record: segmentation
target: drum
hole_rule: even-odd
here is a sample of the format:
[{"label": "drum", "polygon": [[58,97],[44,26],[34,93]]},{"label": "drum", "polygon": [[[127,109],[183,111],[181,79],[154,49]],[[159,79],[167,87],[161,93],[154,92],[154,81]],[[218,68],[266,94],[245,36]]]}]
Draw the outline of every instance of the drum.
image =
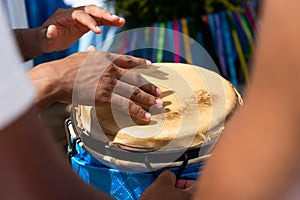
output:
[{"label": "drum", "polygon": [[237,106],[242,104],[242,99],[232,84],[216,73],[200,67],[187,64],[175,63],[156,63],[148,69],[135,69],[136,72],[141,73],[144,78],[153,83],[162,89],[163,108],[147,108],[152,116],[151,121],[146,123],[135,118],[126,113],[107,108],[79,105],[73,105],[70,119],[66,120],[66,129],[69,146],[69,154],[73,169],[87,182],[93,184],[99,189],[111,195],[117,199],[138,199],[141,194],[155,179],[161,171],[168,169],[175,172],[178,178],[196,179],[204,160],[208,158],[210,152],[217,141],[224,127],[225,122],[233,112]]}]

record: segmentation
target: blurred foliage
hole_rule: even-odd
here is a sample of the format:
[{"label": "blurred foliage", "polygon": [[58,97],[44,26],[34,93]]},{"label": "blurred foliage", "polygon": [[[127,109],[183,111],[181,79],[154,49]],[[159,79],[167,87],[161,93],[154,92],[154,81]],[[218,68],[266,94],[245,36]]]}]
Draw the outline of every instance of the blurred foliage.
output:
[{"label": "blurred foliage", "polygon": [[[116,12],[125,16],[127,20],[127,25],[136,27],[144,25],[149,25],[154,22],[169,21],[167,20],[178,19],[185,17],[199,17],[199,16],[219,11],[220,10],[225,10],[242,11],[236,5],[244,1],[242,0],[115,0]],[[113,0],[107,0],[108,3]]]}]

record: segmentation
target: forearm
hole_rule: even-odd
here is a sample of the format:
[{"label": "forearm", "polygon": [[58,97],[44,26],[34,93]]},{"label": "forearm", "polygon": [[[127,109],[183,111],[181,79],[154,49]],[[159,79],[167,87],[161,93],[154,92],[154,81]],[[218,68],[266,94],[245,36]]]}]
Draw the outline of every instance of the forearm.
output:
[{"label": "forearm", "polygon": [[298,153],[300,137],[298,127],[295,125],[298,123],[289,119],[296,119],[292,115],[292,111],[287,111],[288,107],[284,102],[291,103],[288,101],[278,101],[274,98],[283,98],[278,96],[265,100],[262,93],[256,100],[249,100],[244,106],[243,110],[237,115],[232,120],[226,127],[226,129],[217,146],[212,156],[208,161],[203,172],[200,177],[200,184],[197,191],[197,199],[208,200],[242,200],[271,200],[280,199],[286,190],[290,185],[299,164],[299,157]]},{"label": "forearm", "polygon": [[59,83],[60,77],[57,76],[53,65],[55,65],[57,61],[45,63],[42,64],[37,66],[29,71],[28,74],[34,85],[37,91],[37,93],[35,101],[35,105],[41,110],[43,110],[47,108],[52,104],[58,101],[57,96],[59,92]]},{"label": "forearm", "polygon": [[[299,105],[300,97],[299,83],[300,77],[300,58],[298,54],[300,27],[296,26],[299,13],[296,9],[300,6],[298,1],[268,1],[264,15],[253,76],[252,84],[247,94],[246,102],[239,112],[226,127],[224,134],[209,160],[201,177],[199,187],[195,196],[204,200],[224,199],[237,200],[243,199],[270,200],[280,199],[290,185],[299,166],[299,156],[298,151],[300,143],[299,124],[300,109]],[[287,15],[284,11],[288,11],[292,15]]]},{"label": "forearm", "polygon": [[5,129],[0,131],[1,136],[0,147],[0,158],[3,162],[0,166],[0,184],[1,188],[0,199],[75,199],[110,199],[108,196],[98,191],[94,188],[86,184],[72,171],[71,167],[61,155],[58,150],[48,132],[38,120],[38,114],[35,109],[31,109],[30,111]]},{"label": "forearm", "polygon": [[34,28],[32,29],[16,29],[12,31],[14,31],[17,42],[18,45],[22,56],[25,61],[32,59],[38,56],[43,53],[41,47],[41,38],[43,33],[41,28]]}]

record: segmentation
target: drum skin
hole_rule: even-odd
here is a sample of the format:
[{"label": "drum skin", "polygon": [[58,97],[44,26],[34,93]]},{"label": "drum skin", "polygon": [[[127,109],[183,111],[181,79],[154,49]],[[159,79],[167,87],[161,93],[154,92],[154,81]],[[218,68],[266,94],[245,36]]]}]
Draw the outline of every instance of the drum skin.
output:
[{"label": "drum skin", "polygon": [[143,122],[132,117],[128,114],[111,108],[103,108],[79,105],[75,107],[77,127],[82,130],[86,134],[96,139],[107,142],[125,149],[134,150],[166,151],[170,150],[183,149],[201,145],[215,137],[219,136],[223,129],[225,121],[237,106],[242,103],[241,97],[232,84],[216,73],[200,67],[187,64],[175,63],[154,63],[150,68],[144,69],[136,69],[135,71],[142,74],[144,78],[153,83],[162,89],[162,94],[161,98],[164,103],[163,109],[151,108],[147,108],[152,115],[151,121],[148,123]]}]

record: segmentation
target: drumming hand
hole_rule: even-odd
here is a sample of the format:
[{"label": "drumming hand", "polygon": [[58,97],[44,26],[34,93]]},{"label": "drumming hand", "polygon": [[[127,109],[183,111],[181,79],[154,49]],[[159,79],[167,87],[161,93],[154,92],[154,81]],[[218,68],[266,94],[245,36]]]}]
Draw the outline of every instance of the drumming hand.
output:
[{"label": "drumming hand", "polygon": [[89,5],[75,8],[63,9],[58,9],[42,26],[44,34],[44,39],[42,43],[42,48],[43,52],[49,52],[63,50],[67,48],[75,42],[84,34],[90,30],[97,34],[101,33],[99,26],[103,25],[106,26],[124,26],[125,20],[97,6],[93,5]]},{"label": "drumming hand", "polygon": [[64,59],[42,64],[30,70],[29,74],[33,80],[38,92],[36,103],[43,109],[56,101],[67,103],[90,105],[105,107],[111,106],[118,109],[126,112],[133,116],[146,121],[150,119],[150,114],[143,109],[140,105],[162,107],[162,101],[158,98],[162,92],[155,86],[143,78],[140,74],[130,71],[130,69],[137,67],[147,68],[151,63],[143,59],[125,55],[120,55],[97,51],[90,52],[82,52],[74,54]]},{"label": "drumming hand", "polygon": [[176,177],[174,173],[170,171],[164,171],[143,193],[140,198],[140,200],[146,200],[151,199],[160,200],[174,200],[191,199],[192,197],[192,191],[194,187],[196,181],[186,180],[180,180],[176,182]]}]

